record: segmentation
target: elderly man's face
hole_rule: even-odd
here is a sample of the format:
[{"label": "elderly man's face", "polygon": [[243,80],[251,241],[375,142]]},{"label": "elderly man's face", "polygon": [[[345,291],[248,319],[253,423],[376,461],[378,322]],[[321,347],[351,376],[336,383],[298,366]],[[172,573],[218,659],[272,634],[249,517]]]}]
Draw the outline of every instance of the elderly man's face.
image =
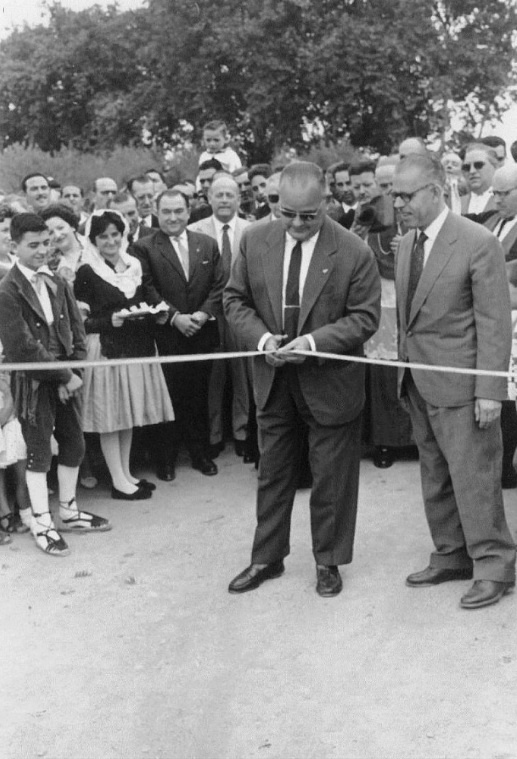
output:
[{"label": "elderly man's face", "polygon": [[393,177],[392,196],[394,200],[394,206],[403,225],[407,228],[414,228],[425,229],[436,217],[441,209],[440,200],[440,193],[436,185],[414,167],[399,168]]},{"label": "elderly man's face", "polygon": [[317,233],[323,223],[325,212],[325,192],[315,180],[310,180],[305,183],[293,182],[284,178],[280,186],[280,212],[284,228],[295,240],[303,242]]},{"label": "elderly man's face", "polygon": [[495,168],[490,162],[486,152],[481,150],[471,150],[465,156],[465,158],[462,169],[470,191],[476,194],[481,194],[485,192],[490,188],[494,174]]},{"label": "elderly man's face", "polygon": [[211,206],[215,217],[220,221],[225,223],[234,218],[238,211],[240,200],[240,196],[237,184],[232,178],[221,178],[215,180],[209,190],[208,197]]},{"label": "elderly man's face", "polygon": [[517,215],[517,167],[513,176],[496,171],[494,175],[492,189],[494,196],[494,201],[498,211],[503,218],[512,218]]},{"label": "elderly man's face", "polygon": [[149,216],[153,213],[154,194],[154,187],[152,181],[146,182],[133,182],[132,189],[132,193],[135,200],[138,212],[141,218],[145,218]]}]

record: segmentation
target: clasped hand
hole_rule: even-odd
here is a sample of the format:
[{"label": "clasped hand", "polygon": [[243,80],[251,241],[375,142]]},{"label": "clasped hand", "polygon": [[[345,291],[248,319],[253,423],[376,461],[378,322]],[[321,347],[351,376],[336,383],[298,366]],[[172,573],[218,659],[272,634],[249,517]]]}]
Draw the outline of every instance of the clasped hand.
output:
[{"label": "clasped hand", "polygon": [[478,398],[475,402],[475,419],[480,429],[485,429],[500,417],[502,402],[489,399],[484,399]]},{"label": "clasped hand", "polygon": [[58,396],[61,403],[65,403],[71,398],[78,393],[81,388],[83,384],[82,380],[77,374],[73,373],[71,379],[67,383],[63,383],[58,386]]},{"label": "clasped hand", "polygon": [[206,313],[198,311],[193,314],[178,314],[174,320],[174,325],[185,337],[191,337],[198,333],[204,325],[208,319],[208,315]]},{"label": "clasped hand", "polygon": [[275,367],[281,367],[287,363],[296,364],[300,364],[305,360],[306,356],[296,354],[295,351],[308,351],[312,349],[306,336],[300,336],[295,338],[287,344],[282,346],[282,343],[285,338],[285,335],[273,335],[268,338],[264,345],[264,351],[267,351],[265,358],[267,363]]}]

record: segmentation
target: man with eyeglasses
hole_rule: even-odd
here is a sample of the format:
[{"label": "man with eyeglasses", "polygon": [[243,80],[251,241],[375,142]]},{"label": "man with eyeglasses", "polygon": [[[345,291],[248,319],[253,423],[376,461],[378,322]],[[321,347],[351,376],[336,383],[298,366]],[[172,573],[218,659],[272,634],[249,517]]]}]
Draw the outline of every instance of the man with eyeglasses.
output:
[{"label": "man with eyeglasses", "polygon": [[254,358],[254,387],[259,435],[260,458],[257,499],[257,526],[250,565],[229,584],[231,594],[254,590],[266,580],[281,576],[284,570],[284,559],[289,553],[290,520],[298,479],[303,428],[309,426],[309,457],[313,480],[310,504],[313,553],[317,568],[317,592],[322,596],[336,596],[343,588],[338,566],[352,561],[361,445],[361,412],[364,402],[364,365],[297,355],[296,351],[316,351],[363,356],[363,344],[377,329],[380,306],[380,283],[373,255],[363,242],[326,216],[326,183],[322,170],[311,162],[293,162],[283,170],[279,186],[281,223],[252,224],[244,233],[239,253],[223,297],[226,316],[243,348],[266,354]]},{"label": "man with eyeglasses", "polygon": [[496,210],[491,188],[494,173],[498,165],[497,156],[493,149],[481,143],[473,143],[467,147],[462,168],[469,192],[461,197],[461,213],[482,224]]},{"label": "man with eyeglasses", "polygon": [[[459,601],[464,609],[474,609],[497,603],[515,583],[515,546],[505,518],[501,486],[502,443],[499,418],[507,383],[505,378],[438,371],[399,369],[399,393],[407,404],[420,457],[421,479],[425,511],[434,546],[427,569],[409,575],[405,583],[412,588],[434,586],[448,581],[474,579],[472,587]],[[511,332],[509,290],[502,247],[495,237],[482,226],[449,211],[444,200],[445,172],[438,159],[412,154],[400,163],[394,177],[392,196],[402,223],[410,230],[401,240],[397,256],[396,285],[399,331],[399,359],[405,362],[505,373],[510,358]]]},{"label": "man with eyeglasses", "polygon": [[[510,286],[512,305],[512,321],[515,326],[517,322],[517,165],[508,165],[496,170],[492,184],[492,191],[497,212],[485,222],[485,226],[494,233],[499,240],[504,250]],[[512,382],[509,388],[509,400],[503,402],[501,414],[501,422],[503,445],[502,488],[513,488],[517,487],[517,474],[513,465],[513,459],[517,444],[517,413],[515,403],[517,398],[516,389]]]}]

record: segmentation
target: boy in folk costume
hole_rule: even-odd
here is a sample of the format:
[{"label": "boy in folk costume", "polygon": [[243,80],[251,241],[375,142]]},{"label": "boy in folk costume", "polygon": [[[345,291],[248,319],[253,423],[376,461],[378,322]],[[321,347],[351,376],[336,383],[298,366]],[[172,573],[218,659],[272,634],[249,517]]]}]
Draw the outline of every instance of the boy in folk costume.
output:
[{"label": "boy in folk costume", "polygon": [[58,443],[59,529],[64,532],[105,531],[111,529],[109,520],[77,509],[75,496],[79,466],[84,454],[84,441],[81,423],[79,396],[82,382],[79,372],[59,367],[58,361],[82,360],[85,356],[85,335],[80,314],[69,286],[46,267],[50,239],[47,227],[40,217],[31,213],[21,213],[11,221],[13,252],[19,259],[0,284],[0,335],[7,362],[56,362],[56,370],[16,372],[13,379],[15,409],[27,447],[27,483],[33,511],[31,530],[38,548],[51,555],[68,555],[69,549],[53,522],[49,507],[46,477],[51,461],[51,437],[53,433]]}]

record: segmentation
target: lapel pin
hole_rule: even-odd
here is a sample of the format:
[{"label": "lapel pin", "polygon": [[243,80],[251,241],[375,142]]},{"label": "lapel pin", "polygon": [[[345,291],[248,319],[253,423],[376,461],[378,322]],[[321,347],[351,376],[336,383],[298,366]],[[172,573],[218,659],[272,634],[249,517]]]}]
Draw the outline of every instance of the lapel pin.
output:
[{"label": "lapel pin", "polygon": [[330,269],[323,269],[322,272],[323,274],[327,274],[329,270]]}]

